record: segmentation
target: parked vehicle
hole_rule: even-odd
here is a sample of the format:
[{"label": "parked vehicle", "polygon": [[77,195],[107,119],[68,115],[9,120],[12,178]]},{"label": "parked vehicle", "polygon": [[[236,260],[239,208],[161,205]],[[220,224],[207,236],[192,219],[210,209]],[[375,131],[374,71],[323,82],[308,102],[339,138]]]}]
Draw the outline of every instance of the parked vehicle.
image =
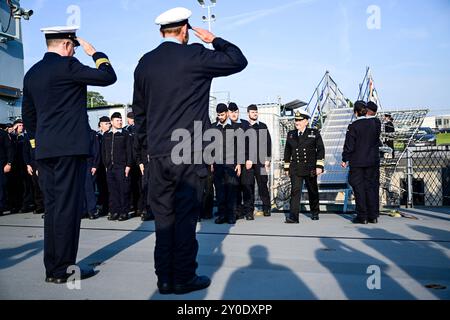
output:
[{"label": "parked vehicle", "polygon": [[432,129],[428,127],[421,127],[415,135],[413,141],[411,145],[414,146],[435,146],[436,144],[436,134],[433,129]]}]

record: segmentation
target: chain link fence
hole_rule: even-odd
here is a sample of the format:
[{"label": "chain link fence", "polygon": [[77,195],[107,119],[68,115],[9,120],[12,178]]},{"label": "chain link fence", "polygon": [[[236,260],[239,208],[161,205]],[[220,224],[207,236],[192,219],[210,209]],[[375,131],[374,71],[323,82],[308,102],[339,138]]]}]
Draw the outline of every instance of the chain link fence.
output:
[{"label": "chain link fence", "polygon": [[[450,206],[450,146],[429,146],[427,147],[410,147],[406,157],[402,158],[398,163],[387,163],[381,170],[382,204],[389,206],[402,206],[406,205],[423,206]],[[408,173],[411,177],[410,181],[408,186]]]}]

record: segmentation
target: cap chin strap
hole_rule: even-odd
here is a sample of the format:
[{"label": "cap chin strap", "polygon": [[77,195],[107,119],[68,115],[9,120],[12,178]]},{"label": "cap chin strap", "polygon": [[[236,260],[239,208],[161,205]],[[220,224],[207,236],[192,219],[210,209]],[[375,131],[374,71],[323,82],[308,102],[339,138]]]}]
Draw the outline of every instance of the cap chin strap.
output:
[{"label": "cap chin strap", "polygon": [[192,29],[188,21],[188,19],[178,22],[165,25],[161,26],[161,29],[162,31],[166,29],[179,27],[187,24],[188,25],[188,29]]}]

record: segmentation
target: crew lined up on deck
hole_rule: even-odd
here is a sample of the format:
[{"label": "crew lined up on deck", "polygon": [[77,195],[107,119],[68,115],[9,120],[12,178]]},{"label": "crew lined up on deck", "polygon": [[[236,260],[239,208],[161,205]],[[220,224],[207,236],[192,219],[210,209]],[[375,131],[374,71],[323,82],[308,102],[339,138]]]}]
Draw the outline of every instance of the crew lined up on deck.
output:
[{"label": "crew lined up on deck", "polygon": [[[209,118],[209,95],[212,79],[239,73],[247,67],[247,59],[237,46],[205,30],[190,26],[191,10],[176,8],[163,13],[156,19],[163,41],[156,49],[144,55],[139,62],[134,74],[133,112],[127,114],[128,125],[124,128],[122,114],[100,117],[97,133],[89,127],[86,109],[87,85],[107,86],[117,82],[116,74],[107,56],[76,35],[77,28],[57,27],[41,29],[45,34],[48,50],[43,59],[30,69],[24,78],[23,122],[15,121],[13,134],[0,130],[0,163],[4,169],[0,173],[0,213],[7,209],[5,185],[15,185],[7,194],[11,213],[34,211],[39,214],[45,211],[44,262],[46,269],[46,282],[59,284],[68,281],[67,268],[76,264],[81,219],[83,215],[93,220],[105,214],[112,221],[124,221],[137,214],[143,221],[156,220],[155,270],[160,294],[182,294],[206,288],[212,283],[207,276],[197,276],[197,256],[196,223],[202,219],[212,219],[214,192],[218,203],[215,224],[235,224],[238,219],[254,220],[256,180],[265,218],[272,216],[268,181],[272,158],[272,141],[267,125],[260,121],[258,107],[251,104],[247,109],[248,121],[241,119],[237,103],[219,104],[217,108],[217,121],[211,125]],[[366,110],[377,111],[376,105],[357,102],[354,110],[358,118],[349,128],[344,149],[342,167],[350,166],[350,182],[355,192],[358,216],[354,223],[377,223],[378,216],[379,160],[378,150],[381,127],[379,120]],[[288,224],[299,224],[300,199],[304,181],[308,190],[312,221],[319,220],[319,195],[317,177],[325,172],[325,149],[319,130],[308,127],[311,115],[301,110],[295,114],[295,129],[287,134],[283,168],[292,181],[290,214],[284,221]],[[170,153],[176,144],[171,135],[176,129],[185,129],[193,136],[195,122],[201,122],[202,128],[214,130],[223,138],[220,159],[208,164],[174,164]],[[231,130],[257,134],[257,155],[262,144],[268,152],[262,157],[253,158],[250,142],[238,149],[235,136],[226,134]],[[94,62],[97,68],[88,68],[74,58],[75,48],[81,45]],[[213,45],[214,51],[199,44],[188,45],[190,29],[202,42]],[[95,276],[94,270],[82,270],[81,279]]]}]

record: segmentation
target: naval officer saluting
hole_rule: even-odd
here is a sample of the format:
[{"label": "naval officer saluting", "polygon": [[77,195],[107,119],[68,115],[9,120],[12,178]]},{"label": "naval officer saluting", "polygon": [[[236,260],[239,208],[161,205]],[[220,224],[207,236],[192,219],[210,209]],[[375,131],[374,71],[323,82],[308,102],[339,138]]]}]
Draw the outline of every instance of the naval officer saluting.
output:
[{"label": "naval officer saluting", "polygon": [[[48,50],[43,59],[34,65],[26,74],[24,80],[23,118],[35,151],[40,181],[44,195],[46,209],[44,235],[44,262],[46,270],[46,281],[53,283],[65,283],[70,275],[67,274],[68,267],[75,265],[79,239],[80,223],[82,215],[87,162],[87,158],[90,152],[90,130],[86,108],[87,100],[87,86],[107,86],[116,82],[116,75],[106,55],[96,51],[94,47],[76,35],[77,27],[55,27],[41,29],[45,34]],[[91,68],[80,63],[74,56],[75,50],[80,44],[88,56],[92,56],[97,68]],[[81,279],[94,275],[93,273],[81,271]]]},{"label": "naval officer saluting", "polygon": [[[171,157],[172,149],[179,143],[172,140],[172,133],[178,129],[188,130],[194,140],[203,138],[194,136],[194,122],[200,123],[204,131],[210,127],[209,112],[209,96],[212,78],[226,76],[240,72],[247,66],[247,60],[237,46],[200,28],[193,28],[196,36],[206,43],[212,43],[215,50],[210,50],[199,44],[188,45],[190,26],[188,20],[192,14],[190,10],[183,8],[175,8],[164,13],[157,18],[156,22],[164,39],[158,47],[145,55],[140,61],[135,72],[133,108],[139,145],[148,145],[149,169],[146,174],[150,176],[149,189],[150,205],[155,215],[156,229],[155,266],[160,294],[182,294],[208,287],[211,281],[207,276],[196,276],[198,244],[196,238],[196,226],[202,207],[203,182],[208,175],[207,166],[190,163],[175,164]],[[195,142],[192,151],[196,158],[195,163],[201,163],[203,151]]]}]

